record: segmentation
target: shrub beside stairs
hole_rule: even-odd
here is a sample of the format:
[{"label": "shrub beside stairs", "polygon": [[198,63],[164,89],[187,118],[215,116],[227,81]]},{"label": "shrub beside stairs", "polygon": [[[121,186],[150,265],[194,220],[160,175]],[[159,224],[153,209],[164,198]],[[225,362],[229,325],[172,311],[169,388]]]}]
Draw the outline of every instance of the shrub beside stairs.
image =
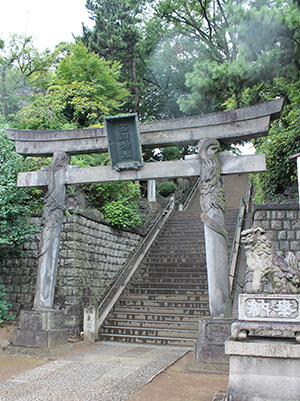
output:
[{"label": "shrub beside stairs", "polygon": [[[209,316],[209,308],[204,236],[204,227],[200,217],[199,193],[196,191],[186,211],[174,210],[144,259],[99,331],[99,340],[125,341],[186,346],[192,346],[198,335],[198,327],[200,318]],[[228,209],[226,213],[226,226],[230,239],[233,238],[238,210]]]}]

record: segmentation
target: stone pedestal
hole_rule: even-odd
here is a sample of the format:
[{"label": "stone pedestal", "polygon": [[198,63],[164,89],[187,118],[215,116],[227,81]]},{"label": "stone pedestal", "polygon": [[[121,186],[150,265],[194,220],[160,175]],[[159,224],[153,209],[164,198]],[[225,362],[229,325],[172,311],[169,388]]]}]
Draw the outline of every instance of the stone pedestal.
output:
[{"label": "stone pedestal", "polygon": [[15,346],[19,346],[41,348],[45,348],[56,347],[68,343],[68,329],[64,327],[64,315],[63,311],[51,310],[32,310],[28,311],[22,310],[20,314],[20,328],[15,330],[13,343]]},{"label": "stone pedestal", "polygon": [[199,322],[199,334],[197,342],[195,344],[195,359],[199,361],[213,363],[228,363],[228,356],[225,355],[225,350],[224,346],[225,342],[230,336],[231,326],[233,322],[233,319],[220,319],[217,318],[213,319],[201,319]]},{"label": "stone pedestal", "polygon": [[228,389],[226,401],[298,401],[300,392],[300,378],[299,374],[300,366],[300,345],[295,340],[289,339],[280,339],[254,338],[243,341],[235,340],[231,338],[226,341],[225,346],[225,353],[229,355],[230,365],[230,371]]}]

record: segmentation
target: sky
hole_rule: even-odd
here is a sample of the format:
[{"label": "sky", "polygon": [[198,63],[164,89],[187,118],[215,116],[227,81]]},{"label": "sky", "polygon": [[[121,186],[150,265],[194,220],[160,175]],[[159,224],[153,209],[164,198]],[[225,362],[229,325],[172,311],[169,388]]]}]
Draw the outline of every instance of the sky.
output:
[{"label": "sky", "polygon": [[33,37],[33,44],[41,50],[49,49],[54,50],[55,46],[62,41],[73,42],[73,38],[72,34],[79,35],[82,33],[82,21],[85,25],[92,26],[92,22],[89,18],[89,13],[85,6],[86,0],[0,0],[0,38],[6,40],[10,33],[23,34]]}]

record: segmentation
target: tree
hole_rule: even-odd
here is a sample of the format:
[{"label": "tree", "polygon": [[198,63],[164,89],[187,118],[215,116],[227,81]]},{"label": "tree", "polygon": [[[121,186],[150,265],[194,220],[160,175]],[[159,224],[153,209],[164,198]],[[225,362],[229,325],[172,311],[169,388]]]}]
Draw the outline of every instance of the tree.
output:
[{"label": "tree", "polygon": [[140,87],[139,79],[137,75],[137,69],[138,49],[141,38],[141,33],[139,27],[141,20],[141,14],[143,10],[144,1],[138,0],[126,0],[122,1],[116,0],[87,0],[86,6],[91,15],[91,19],[95,21],[95,26],[91,30],[83,25],[83,41],[90,50],[111,61],[117,60],[121,63],[122,74],[121,78],[123,82],[127,82],[130,90],[133,95],[133,101],[131,107],[131,111],[137,111],[139,103],[140,92],[139,85]]},{"label": "tree", "polygon": [[191,94],[183,93],[179,98],[180,109],[187,114],[198,114],[242,107],[273,99],[283,95],[286,99],[282,119],[273,123],[268,137],[254,141],[257,149],[266,153],[267,165],[267,173],[257,176],[255,180],[261,200],[283,191],[289,185],[295,181],[295,164],[287,162],[289,155],[299,152],[298,138],[299,126],[298,115],[299,111],[297,91],[299,87],[300,47],[300,15],[299,4],[293,1],[273,0],[246,1],[240,0],[215,0],[207,1],[159,0],[156,5],[156,15],[161,17],[167,27],[177,28],[182,34],[190,36],[197,44],[195,51],[197,59],[191,71],[186,73],[186,84]]},{"label": "tree", "polygon": [[2,116],[6,118],[11,114],[15,114],[27,101],[30,94],[38,88],[40,90],[45,87],[46,83],[51,77],[49,70],[55,58],[55,54],[48,51],[43,52],[39,52],[33,45],[31,37],[16,35],[12,35],[8,42],[0,41],[0,98],[1,112]]},{"label": "tree", "polygon": [[186,84],[191,90],[191,96],[183,95],[180,99],[180,106],[182,111],[189,114],[217,111],[241,106],[241,94],[244,89],[273,78],[280,72],[285,73],[292,73],[296,66],[292,65],[297,45],[297,37],[287,25],[286,17],[295,9],[294,5],[283,1],[263,0],[259,1],[221,0],[202,1],[160,0],[156,7],[156,14],[162,18],[166,24],[173,26],[194,40],[197,58],[192,71],[186,74]]},{"label": "tree", "polygon": [[119,81],[120,71],[118,62],[112,64],[105,61],[94,53],[88,51],[86,47],[80,42],[78,44],[69,44],[65,57],[61,59],[53,75],[53,85],[49,86],[45,94],[42,93],[34,94],[30,103],[22,108],[17,115],[17,119],[19,123],[19,127],[25,129],[55,129],[85,127],[101,123],[104,116],[117,111],[122,105],[127,96],[128,92]]},{"label": "tree", "polygon": [[[119,81],[120,71],[118,62],[110,63],[104,60],[94,53],[88,51],[81,41],[64,47],[64,52],[53,74],[53,84],[47,89],[46,93],[37,93],[32,96],[32,101],[18,112],[17,119],[20,128],[36,130],[76,128],[87,127],[102,124],[103,116],[117,112],[129,93]],[[103,212],[106,220],[118,227],[134,227],[141,221],[137,212],[136,199],[140,196],[140,192],[136,185],[130,182],[107,185],[101,184],[84,185],[84,189],[90,204]],[[98,165],[107,162],[107,155],[83,155],[72,157],[72,163],[82,166]]]},{"label": "tree", "polygon": [[147,36],[144,41],[143,46],[148,49],[144,59],[146,64],[141,91],[139,113],[142,120],[179,118],[185,115],[180,109],[178,102],[179,97],[183,97],[191,92],[185,84],[185,73],[192,71],[194,60],[194,43],[186,36],[177,32],[169,31],[162,32],[160,38],[153,38],[149,37],[157,25],[156,33],[162,29],[158,27],[159,21],[152,21],[153,27],[150,23],[147,27]]}]

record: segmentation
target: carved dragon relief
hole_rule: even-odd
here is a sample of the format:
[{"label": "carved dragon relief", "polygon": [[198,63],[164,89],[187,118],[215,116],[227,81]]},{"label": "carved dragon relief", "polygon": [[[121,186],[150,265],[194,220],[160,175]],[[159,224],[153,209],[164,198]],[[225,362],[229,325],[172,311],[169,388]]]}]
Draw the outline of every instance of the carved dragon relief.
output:
[{"label": "carved dragon relief", "polygon": [[226,207],[225,198],[225,194],[223,186],[223,180],[221,176],[221,167],[218,155],[220,148],[220,144],[218,140],[212,138],[210,139],[204,139],[198,142],[200,165],[200,180],[199,184],[200,196],[200,203],[202,211],[201,218],[204,224],[205,224],[214,231],[223,236],[228,245],[228,235],[223,222],[220,216],[224,216]]},{"label": "carved dragon relief", "polygon": [[272,288],[272,293],[293,294],[300,293],[300,273],[295,255],[291,252],[288,253],[285,259],[282,258],[277,255],[270,241],[267,237],[264,229],[260,228],[253,228],[243,231],[241,235],[241,241],[244,246],[246,255],[246,259],[249,270],[253,272],[253,276],[251,288],[251,292],[258,293],[261,287],[262,278],[265,277],[271,282]]}]

